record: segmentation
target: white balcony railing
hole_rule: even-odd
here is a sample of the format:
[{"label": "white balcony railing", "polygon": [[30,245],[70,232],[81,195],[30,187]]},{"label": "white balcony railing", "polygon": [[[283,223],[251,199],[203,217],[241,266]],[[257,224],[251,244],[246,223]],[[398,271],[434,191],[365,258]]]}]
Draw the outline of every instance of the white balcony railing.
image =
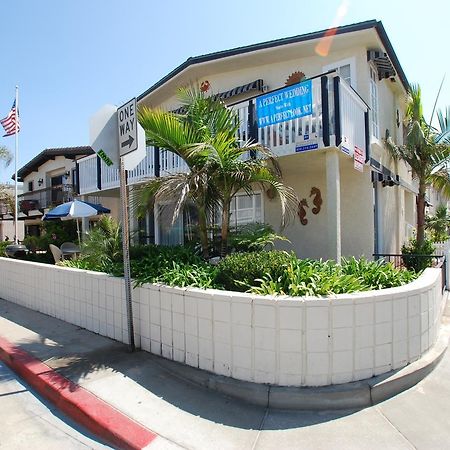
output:
[{"label": "white balcony railing", "polygon": [[[366,145],[367,105],[347,83],[333,73],[312,79],[312,114],[261,128],[249,127],[249,117],[255,116],[254,105],[256,100],[249,100],[230,106],[237,112],[239,123],[237,138],[244,143],[252,136],[260,142],[270,148],[278,156],[292,154],[307,149],[322,148],[338,145],[352,157],[355,145],[367,153]],[[132,170],[128,172],[128,184],[136,184],[146,179],[155,177],[158,173],[157,161],[155,161],[155,152],[153,147],[147,147],[145,158]],[[96,155],[79,160],[80,182],[80,193],[84,194],[98,192]],[[177,155],[167,150],[161,149],[159,153],[159,176],[189,171],[186,163]],[[100,169],[102,190],[119,187],[119,170],[108,168],[102,161]],[[339,103],[335,101],[335,95],[339,95]],[[336,102],[339,108],[335,108]]]},{"label": "white balcony railing", "polygon": [[151,178],[155,177],[154,147],[149,145],[146,149],[146,155],[142,161],[132,170],[128,171],[128,183],[133,184],[137,183],[147,178]]},{"label": "white balcony railing", "polygon": [[160,175],[163,176],[176,173],[183,173],[188,172],[188,167],[184,160],[179,156],[167,150],[161,150],[160,155]]},{"label": "white balcony railing", "polygon": [[348,144],[351,156],[353,154],[354,146],[357,146],[367,152],[366,145],[365,113],[367,112],[367,106],[348,84],[341,80],[339,89],[340,109],[340,117],[342,146]]},{"label": "white balcony railing", "polygon": [[84,194],[91,193],[98,191],[97,176],[97,155],[94,154],[83,158],[78,160],[79,186],[79,190],[80,194]]}]

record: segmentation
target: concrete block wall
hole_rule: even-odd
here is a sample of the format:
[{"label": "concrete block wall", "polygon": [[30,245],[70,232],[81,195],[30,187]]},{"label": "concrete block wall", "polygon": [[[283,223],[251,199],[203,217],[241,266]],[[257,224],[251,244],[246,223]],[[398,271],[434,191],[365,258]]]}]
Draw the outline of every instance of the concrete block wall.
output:
[{"label": "concrete block wall", "polygon": [[[148,284],[133,290],[133,309],[136,344],[146,351],[195,367],[233,378],[261,383],[297,386],[314,386],[335,384],[364,379],[403,367],[423,355],[436,342],[443,305],[440,269],[427,269],[419,279],[408,285],[397,288],[323,298],[264,297],[231,292],[190,288],[175,288]],[[123,280],[99,273],[0,258],[0,297],[66,321],[108,337],[126,343],[128,339],[124,287]]]}]

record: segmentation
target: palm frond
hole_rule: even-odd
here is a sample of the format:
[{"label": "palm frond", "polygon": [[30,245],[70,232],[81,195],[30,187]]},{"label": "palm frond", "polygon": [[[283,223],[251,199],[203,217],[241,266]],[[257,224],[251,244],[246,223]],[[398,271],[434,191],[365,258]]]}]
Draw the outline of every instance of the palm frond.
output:
[{"label": "palm frond", "polygon": [[441,143],[450,144],[450,106],[447,106],[444,117],[442,110],[437,111],[438,122],[439,124],[439,129],[436,135],[436,142]]}]

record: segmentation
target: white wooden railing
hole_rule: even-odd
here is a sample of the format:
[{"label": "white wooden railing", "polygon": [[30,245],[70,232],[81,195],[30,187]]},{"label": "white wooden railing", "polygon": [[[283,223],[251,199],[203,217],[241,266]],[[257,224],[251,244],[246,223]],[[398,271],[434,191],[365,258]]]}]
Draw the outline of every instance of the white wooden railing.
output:
[{"label": "white wooden railing", "polygon": [[97,155],[95,154],[83,158],[78,160],[79,180],[79,188],[80,194],[85,194],[94,192],[98,191],[97,180]]},{"label": "white wooden railing", "polygon": [[161,150],[160,155],[160,176],[163,176],[176,173],[184,173],[188,172],[188,167],[184,160],[179,156],[167,150]]},{"label": "white wooden railing", "polygon": [[355,146],[357,146],[364,151],[366,151],[365,113],[367,110],[367,106],[347,83],[341,79],[339,94],[340,104],[341,134],[342,142],[341,147],[347,145],[350,155],[353,155]]},{"label": "white wooden railing", "polygon": [[147,178],[151,178],[155,177],[154,147],[149,145],[146,149],[146,155],[142,161],[132,170],[128,171],[128,183],[133,184],[137,183]]},{"label": "white wooden railing", "polygon": [[[355,91],[343,80],[339,79],[339,114],[335,111],[334,102],[334,86],[333,79],[338,76],[334,74],[327,74],[328,84],[328,116],[323,105],[322,81],[321,77],[312,79],[312,114],[304,117],[257,129],[257,138],[259,142],[267,146],[278,156],[291,154],[311,148],[322,148],[336,145],[336,136],[340,134],[341,138],[340,148],[348,148],[348,154],[352,156],[356,145],[366,153],[366,119],[365,114],[368,108]],[[80,179],[80,193],[84,194],[97,191],[97,173],[95,155],[84,158],[79,161]],[[155,166],[154,147],[148,147],[145,158],[128,175],[129,184],[134,184],[146,179],[155,177],[157,170]],[[187,165],[178,155],[166,150],[161,150],[159,156],[159,176],[165,176],[175,173],[183,173],[188,171]],[[239,122],[237,137],[242,143],[249,139],[249,99],[243,102],[230,106],[236,111]],[[119,187],[119,170],[108,168],[102,161],[101,166],[101,190]]]},{"label": "white wooden railing", "polygon": [[120,173],[118,169],[114,167],[109,167],[105,164],[103,160],[101,160],[101,190],[111,189],[119,187],[120,183]]}]

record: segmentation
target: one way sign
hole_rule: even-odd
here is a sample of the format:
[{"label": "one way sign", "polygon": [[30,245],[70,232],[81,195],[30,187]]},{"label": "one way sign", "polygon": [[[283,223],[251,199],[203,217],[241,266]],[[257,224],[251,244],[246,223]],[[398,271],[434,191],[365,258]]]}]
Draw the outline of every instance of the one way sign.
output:
[{"label": "one way sign", "polygon": [[138,129],[136,105],[136,98],[132,99],[118,109],[117,114],[119,138],[119,145],[120,157],[138,149],[138,136],[137,129]]}]

